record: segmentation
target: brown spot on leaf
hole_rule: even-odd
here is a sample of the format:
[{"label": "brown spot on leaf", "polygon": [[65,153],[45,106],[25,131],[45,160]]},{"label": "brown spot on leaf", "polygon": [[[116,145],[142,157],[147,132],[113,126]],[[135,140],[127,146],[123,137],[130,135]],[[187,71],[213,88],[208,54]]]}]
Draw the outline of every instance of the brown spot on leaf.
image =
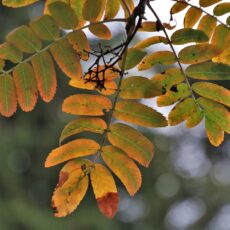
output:
[{"label": "brown spot on leaf", "polygon": [[59,181],[57,185],[57,187],[61,187],[67,180],[69,176],[70,175],[66,172],[61,171],[59,177]]},{"label": "brown spot on leaf", "polygon": [[100,198],[97,199],[98,206],[100,210],[105,216],[109,218],[113,218],[116,213],[118,209],[119,197],[117,193],[113,193],[109,192],[104,196]]}]

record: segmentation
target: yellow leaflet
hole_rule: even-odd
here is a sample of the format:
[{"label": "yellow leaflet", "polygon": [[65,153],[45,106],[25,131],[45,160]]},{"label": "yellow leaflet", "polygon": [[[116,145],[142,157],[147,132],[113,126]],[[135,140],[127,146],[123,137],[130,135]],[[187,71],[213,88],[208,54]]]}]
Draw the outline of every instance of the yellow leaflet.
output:
[{"label": "yellow leaflet", "polygon": [[185,13],[184,22],[184,27],[187,28],[192,28],[197,22],[200,18],[202,14],[202,11],[199,9],[194,7],[190,7],[186,14]]}]

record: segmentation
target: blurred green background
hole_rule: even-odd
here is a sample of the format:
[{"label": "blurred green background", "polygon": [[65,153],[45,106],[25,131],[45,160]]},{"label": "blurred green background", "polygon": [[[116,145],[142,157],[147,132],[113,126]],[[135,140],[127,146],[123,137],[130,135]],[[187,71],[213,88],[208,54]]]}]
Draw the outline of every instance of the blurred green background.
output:
[{"label": "blurred green background", "polygon": [[[118,213],[113,220],[108,220],[99,213],[91,188],[77,210],[71,216],[60,219],[53,217],[50,202],[53,190],[57,182],[60,166],[49,169],[43,167],[44,161],[50,150],[58,146],[58,140],[61,130],[71,117],[61,113],[61,104],[64,98],[74,93],[75,89],[68,87],[68,80],[58,69],[58,88],[57,93],[53,101],[47,105],[39,99],[38,104],[33,112],[25,113],[19,110],[12,118],[7,119],[3,117],[0,118],[0,230],[43,230],[50,229],[60,230],[64,229],[69,230],[127,230],[153,230],[200,230],[204,229],[217,230],[230,230],[230,142],[228,137],[220,148],[211,147],[205,135],[203,124],[192,130],[187,130],[183,125],[173,128],[168,128],[163,131],[159,129],[150,130],[146,129],[140,129],[155,143],[155,157],[149,169],[142,169],[143,175],[143,184],[137,196],[130,198],[117,179],[120,195],[120,204]],[[0,25],[1,31],[0,38],[3,43],[7,33],[19,25],[26,24],[32,19],[42,14],[43,4],[36,4],[29,7],[14,9],[0,7]],[[91,41],[96,44],[95,40]]]}]

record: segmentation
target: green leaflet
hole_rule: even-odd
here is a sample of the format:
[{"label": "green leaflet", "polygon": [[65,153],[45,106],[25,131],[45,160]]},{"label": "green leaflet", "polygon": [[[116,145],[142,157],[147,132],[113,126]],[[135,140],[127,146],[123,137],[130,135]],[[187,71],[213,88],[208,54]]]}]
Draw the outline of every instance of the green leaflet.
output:
[{"label": "green leaflet", "polygon": [[182,45],[187,43],[196,42],[196,43],[207,42],[209,39],[207,35],[202,31],[201,30],[197,30],[189,28],[186,28],[178,30],[172,34],[171,39],[172,43],[178,45]]},{"label": "green leaflet", "polygon": [[56,23],[52,17],[48,15],[45,15],[35,20],[30,23],[30,26],[32,29],[40,39],[50,41],[52,41],[56,39],[60,36],[60,31]]},{"label": "green leaflet", "polygon": [[24,25],[17,28],[8,34],[6,38],[7,42],[8,42],[11,44],[12,44],[21,51],[24,52],[28,53],[32,53],[36,52],[40,50],[42,46],[42,44],[40,40],[37,36],[33,31],[32,29],[27,26]]},{"label": "green leaflet", "polygon": [[14,63],[18,63],[22,60],[23,56],[22,52],[17,48],[10,44],[6,42],[0,45],[0,58],[5,60],[9,60],[13,62]]},{"label": "green leaflet", "polygon": [[218,102],[230,107],[230,91],[227,89],[223,87],[216,84],[211,83],[207,82],[197,82],[192,85],[192,89],[199,95],[207,98]]},{"label": "green leaflet", "polygon": [[133,76],[131,77],[126,78],[122,81],[121,85],[119,97],[121,98],[128,99],[132,99],[151,98],[162,94],[162,90],[161,87],[160,87],[152,81],[147,78],[139,76]]},{"label": "green leaflet", "polygon": [[180,51],[178,56],[179,56],[180,61],[184,64],[193,64],[202,62],[210,60],[216,56],[221,52],[218,48],[213,45],[207,44],[201,44],[197,45],[192,45],[184,48]]},{"label": "green leaflet", "polygon": [[186,73],[190,78],[204,80],[226,80],[230,79],[230,66],[224,64],[218,63],[209,62],[205,62],[203,63],[202,63],[191,65],[186,69]]},{"label": "green leaflet", "polygon": [[184,121],[189,117],[197,110],[197,106],[195,103],[194,99],[190,98],[188,98],[184,100],[177,104],[169,114],[168,119],[170,125],[172,126],[177,125]]},{"label": "green leaflet", "polygon": [[74,29],[78,24],[78,19],[74,11],[70,6],[63,2],[58,1],[48,5],[48,8],[50,13],[57,23],[58,25],[64,29]]},{"label": "green leaflet", "polygon": [[108,139],[113,146],[117,147],[122,150],[131,158],[135,160],[139,163],[145,167],[148,167],[153,157],[154,151],[154,147],[153,145],[148,139],[135,129],[127,125],[119,123],[118,123],[111,125],[110,130],[111,132],[108,133]]},{"label": "green leaflet", "polygon": [[208,116],[208,118],[218,124],[225,132],[230,133],[230,112],[222,105],[218,103],[208,99],[201,97],[202,98],[198,98],[197,102],[203,107],[205,114],[205,116]]},{"label": "green leaflet", "polygon": [[[133,48],[129,48],[127,54],[125,64],[125,70],[128,70],[133,68],[138,64],[139,64],[146,54],[146,52],[141,50],[142,49]],[[119,65],[121,67],[122,60],[121,62],[120,60]]]},{"label": "green leaflet", "polygon": [[163,127],[167,126],[167,122],[165,118],[162,114],[151,108],[138,102],[134,101],[126,100],[121,100],[123,101],[118,101],[115,108],[114,117],[120,120],[121,120],[135,124],[140,126],[151,127]]},{"label": "green leaflet", "polygon": [[221,3],[219,4],[214,8],[213,13],[217,16],[221,16],[225,14],[230,12],[230,3]]}]

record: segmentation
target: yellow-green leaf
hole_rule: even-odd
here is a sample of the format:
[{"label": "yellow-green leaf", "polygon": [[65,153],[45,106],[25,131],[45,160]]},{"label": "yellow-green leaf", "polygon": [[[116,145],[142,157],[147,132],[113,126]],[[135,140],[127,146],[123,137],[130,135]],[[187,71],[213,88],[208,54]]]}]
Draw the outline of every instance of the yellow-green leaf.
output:
[{"label": "yellow-green leaf", "polygon": [[202,97],[197,99],[198,102],[204,110],[205,114],[205,116],[208,116],[208,118],[218,124],[225,132],[230,133],[230,113],[223,105],[208,99]]},{"label": "yellow-green leaf", "polygon": [[212,16],[208,15],[204,15],[201,19],[198,25],[198,30],[200,30],[204,32],[210,39],[216,27],[217,23],[217,21]]},{"label": "yellow-green leaf", "polygon": [[172,35],[171,38],[172,43],[178,45],[182,45],[188,43],[195,42],[197,43],[206,42],[210,39],[208,37],[203,31],[189,28],[186,28],[175,31]]},{"label": "yellow-green leaf", "polygon": [[77,25],[79,28],[83,26],[85,26],[83,25],[87,22],[83,19],[82,13],[83,7],[85,3],[86,0],[69,0],[69,3],[71,7],[74,11],[78,19],[78,25]]},{"label": "yellow-green leaf", "polygon": [[151,98],[160,95],[161,95],[161,88],[156,85],[156,84],[147,78],[139,76],[132,76],[134,77],[129,77],[124,79],[121,84],[120,92],[119,97],[121,98],[128,99],[132,99]]},{"label": "yellow-green leaf", "polygon": [[179,2],[176,2],[172,7],[170,11],[171,14],[175,14],[180,12],[184,10],[184,9],[188,7],[188,5],[184,3],[183,2],[183,1]]},{"label": "yellow-green leaf", "polygon": [[184,64],[193,64],[202,62],[210,60],[221,52],[218,48],[213,45],[209,44],[201,44],[197,45],[193,45],[183,48],[179,53],[179,57],[180,61]]},{"label": "yellow-green leaf", "polygon": [[100,164],[95,164],[95,166],[92,170],[90,174],[91,182],[93,189],[94,194],[97,201],[98,207],[99,209],[102,213],[104,215],[108,218],[113,218],[116,213],[118,209],[119,198],[115,182],[112,175],[111,174],[107,168]]},{"label": "yellow-green leaf", "polygon": [[107,1],[106,4],[106,8],[105,13],[104,20],[106,20],[110,19],[115,18],[115,17],[118,13],[120,9],[120,4],[119,0],[109,0],[111,1]]},{"label": "yellow-green leaf", "polygon": [[23,56],[22,52],[18,49],[12,45],[8,43],[5,42],[0,45],[0,58],[5,60],[9,60],[14,63],[18,63],[22,60]]},{"label": "yellow-green leaf", "polygon": [[157,51],[159,52],[155,52],[145,57],[138,66],[138,70],[143,71],[141,70],[146,70],[152,67],[157,64],[168,65],[170,65],[176,62],[176,59],[174,54],[170,51]]},{"label": "yellow-green leaf", "polygon": [[81,117],[68,123],[64,128],[62,132],[60,137],[59,142],[60,143],[67,138],[71,136],[85,131],[94,133],[103,134],[104,130],[107,128],[107,124],[106,123],[103,119],[99,118],[89,117]]},{"label": "yellow-green leaf", "polygon": [[85,160],[73,160],[65,164],[65,165],[61,170],[59,176],[59,181],[52,197],[52,206],[54,213],[55,217],[63,217],[70,214],[71,213],[75,210],[80,203],[84,197],[88,188],[89,177],[84,174],[85,173],[81,170],[81,166],[84,164],[85,165],[89,162]]},{"label": "yellow-green leaf", "polygon": [[83,7],[82,14],[83,18],[87,21],[95,21],[99,18],[103,11],[105,6],[104,3],[106,2],[103,0],[86,0]]},{"label": "yellow-green leaf", "polygon": [[212,44],[219,48],[220,50],[224,50],[229,46],[228,43],[229,45],[230,35],[230,29],[226,27],[223,25],[218,25],[215,29],[215,31],[212,38],[211,43]]},{"label": "yellow-green leaf", "polygon": [[205,97],[223,104],[230,107],[230,90],[227,89],[219,85],[207,82],[197,82],[192,85],[192,88],[195,92],[201,96]]},{"label": "yellow-green leaf", "polygon": [[35,55],[32,59],[32,63],[37,83],[38,89],[42,98],[45,102],[50,102],[53,98],[56,92],[57,84],[56,73],[54,64],[52,59],[49,53],[45,51]]},{"label": "yellow-green leaf", "polygon": [[118,123],[111,125],[110,130],[111,132],[108,133],[108,139],[112,145],[119,148],[125,152],[129,157],[135,160],[145,167],[148,167],[153,157],[154,151],[154,147],[152,143],[144,136],[139,132],[133,128],[127,125],[119,123]]},{"label": "yellow-green leaf", "polygon": [[8,7],[12,7],[14,8],[21,7],[25,6],[30,5],[40,0],[2,0],[2,4]]},{"label": "yellow-green leaf", "polygon": [[197,22],[200,18],[202,14],[202,11],[199,9],[194,7],[190,7],[186,14],[185,13],[184,22],[184,27],[187,28],[192,28]]},{"label": "yellow-green leaf", "polygon": [[37,86],[36,81],[35,74],[31,65],[27,63],[21,63],[21,64],[17,66],[13,72],[13,77],[15,84],[17,95],[18,102],[22,110],[26,112],[32,111],[37,101],[38,94],[37,91]]},{"label": "yellow-green leaf", "polygon": [[[125,70],[128,70],[133,68],[140,63],[142,59],[143,59],[146,54],[146,52],[140,49],[134,48],[129,48],[127,54],[125,64]],[[120,60],[119,65],[121,67],[122,60],[121,62]]]},{"label": "yellow-green leaf", "polygon": [[78,79],[82,77],[82,70],[80,62],[80,57],[72,47],[70,43],[65,39],[64,40],[60,40],[60,41],[53,44],[50,49],[53,56],[60,68],[66,75],[72,79]]},{"label": "yellow-green leaf", "polygon": [[221,16],[225,14],[230,12],[230,3],[226,3],[228,2],[219,4],[214,8],[213,13],[217,16]]},{"label": "yellow-green leaf", "polygon": [[38,51],[42,48],[42,44],[40,40],[37,36],[33,31],[32,29],[27,26],[24,25],[17,28],[9,33],[6,38],[7,42],[11,43],[12,44],[17,48],[23,52],[29,53],[33,53]]},{"label": "yellow-green leaf", "polygon": [[95,24],[97,25],[93,25],[89,27],[89,31],[97,37],[98,37],[105,40],[109,40],[113,37],[112,36],[110,29],[104,24]]},{"label": "yellow-green leaf", "polygon": [[53,3],[48,5],[48,8],[51,15],[57,23],[58,25],[64,29],[74,29],[78,24],[78,19],[73,9],[67,4],[63,2],[59,1]]},{"label": "yellow-green leaf", "polygon": [[195,103],[194,99],[190,98],[188,98],[179,103],[173,108],[169,114],[168,118],[169,122],[170,125],[173,126],[177,125],[184,121],[194,113],[197,109],[197,107]]},{"label": "yellow-green leaf", "polygon": [[152,45],[161,43],[168,44],[168,40],[164,37],[160,36],[153,36],[148,38],[147,38],[137,43],[134,47],[135,48],[141,49],[146,48]]},{"label": "yellow-green leaf", "polygon": [[51,151],[48,156],[45,162],[45,167],[51,167],[55,165],[59,164],[68,160],[84,156],[92,155],[96,153],[99,149],[100,147],[98,143],[92,140],[88,139],[77,139],[61,146]]},{"label": "yellow-green leaf", "polygon": [[209,62],[205,62],[203,63],[202,63],[191,65],[186,69],[186,73],[190,78],[204,80],[226,80],[230,79],[230,67],[227,65],[217,63]]},{"label": "yellow-green leaf", "polygon": [[108,166],[116,175],[121,181],[124,185],[131,196],[132,196],[137,192],[141,185],[142,180],[140,171],[139,169],[133,161],[128,157],[126,155],[123,151],[115,147],[111,146],[104,146],[102,149],[102,157],[105,162]]},{"label": "yellow-green leaf", "polygon": [[63,112],[69,113],[71,114],[78,115],[97,116],[104,115],[104,113],[109,111],[112,107],[112,105],[111,101],[107,97],[98,95],[81,94],[77,94],[69,97],[64,100],[62,107]]},{"label": "yellow-green leaf", "polygon": [[207,7],[215,4],[223,0],[200,0],[199,2],[200,6],[205,7]]},{"label": "yellow-green leaf", "polygon": [[16,112],[17,106],[17,102],[15,88],[14,83],[11,76],[12,75],[6,74],[2,76],[0,76],[0,114],[6,117],[10,117],[11,116]]},{"label": "yellow-green leaf", "polygon": [[89,57],[88,51],[89,53],[90,49],[90,45],[88,39],[86,35],[83,31],[84,30],[77,30],[79,31],[74,31],[67,36],[68,41],[69,41],[73,48],[84,61],[87,61]]},{"label": "yellow-green leaf", "polygon": [[222,63],[230,66],[230,47],[226,47],[223,51],[222,53],[221,53],[217,56],[212,59],[213,62]]},{"label": "yellow-green leaf", "polygon": [[197,109],[197,111],[193,113],[190,117],[187,118],[186,123],[186,127],[188,128],[192,128],[200,124],[200,123],[203,119],[204,118],[204,114],[203,111],[202,111],[199,109]]},{"label": "yellow-green leaf", "polygon": [[167,122],[164,116],[160,113],[150,107],[135,101],[125,100],[120,100],[122,101],[118,101],[115,108],[114,117],[117,119],[132,123],[140,126],[151,127],[163,127],[167,126]]},{"label": "yellow-green leaf", "polygon": [[168,91],[163,95],[158,97],[157,100],[157,104],[159,107],[172,105],[173,104],[177,101],[181,99],[183,99],[188,97],[192,94],[191,93],[190,89],[188,85],[184,83],[180,83],[180,84],[174,86]]},{"label": "yellow-green leaf", "polygon": [[48,15],[44,15],[35,20],[30,23],[30,26],[32,29],[40,39],[50,41],[57,39],[60,35],[60,31],[56,23],[52,17]]},{"label": "yellow-green leaf", "polygon": [[208,116],[206,116],[205,119],[205,126],[208,138],[209,138],[210,143],[214,146],[218,147],[224,140],[224,132],[222,128],[216,123],[208,118]]}]

